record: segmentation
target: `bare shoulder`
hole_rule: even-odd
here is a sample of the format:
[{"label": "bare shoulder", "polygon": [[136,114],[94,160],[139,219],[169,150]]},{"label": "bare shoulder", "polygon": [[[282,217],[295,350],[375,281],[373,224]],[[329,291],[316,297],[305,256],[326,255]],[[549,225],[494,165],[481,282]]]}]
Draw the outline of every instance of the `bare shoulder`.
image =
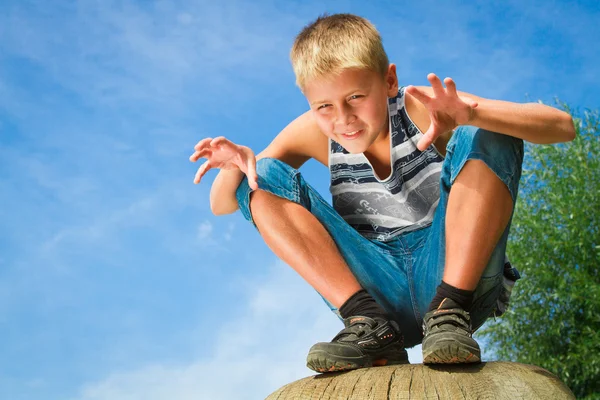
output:
[{"label": "bare shoulder", "polygon": [[269,157],[278,159],[297,169],[312,157],[327,167],[328,163],[328,138],[322,133],[312,115],[311,111],[307,111],[291,122],[282,130],[264,150],[257,155],[257,159]]}]

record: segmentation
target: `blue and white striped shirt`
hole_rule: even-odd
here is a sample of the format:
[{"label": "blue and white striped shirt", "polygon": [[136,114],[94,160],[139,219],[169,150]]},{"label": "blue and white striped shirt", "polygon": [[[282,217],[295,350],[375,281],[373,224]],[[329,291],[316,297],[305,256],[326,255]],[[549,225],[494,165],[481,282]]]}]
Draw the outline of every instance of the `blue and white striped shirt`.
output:
[{"label": "blue and white striped shirt", "polygon": [[397,97],[389,99],[388,105],[391,137],[390,146],[392,171],[389,177],[382,180],[377,177],[365,154],[351,154],[335,141],[329,139],[329,166],[331,177],[330,188],[333,198],[333,206],[340,215],[363,236],[381,241],[387,241],[402,233],[422,228],[431,224],[440,196],[440,175],[444,157],[431,145],[423,152],[417,149],[417,142],[423,135],[410,119],[405,108],[404,88],[400,88]]}]

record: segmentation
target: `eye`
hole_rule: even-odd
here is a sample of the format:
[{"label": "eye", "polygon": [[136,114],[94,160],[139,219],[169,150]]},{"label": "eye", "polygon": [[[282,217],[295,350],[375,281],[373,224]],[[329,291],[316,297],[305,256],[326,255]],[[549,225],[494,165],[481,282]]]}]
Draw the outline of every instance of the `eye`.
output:
[{"label": "eye", "polygon": [[320,106],[316,109],[319,110],[320,110],[330,106],[329,104],[324,104]]},{"label": "eye", "polygon": [[353,95],[349,98],[352,100],[357,99],[365,96],[361,95]]}]

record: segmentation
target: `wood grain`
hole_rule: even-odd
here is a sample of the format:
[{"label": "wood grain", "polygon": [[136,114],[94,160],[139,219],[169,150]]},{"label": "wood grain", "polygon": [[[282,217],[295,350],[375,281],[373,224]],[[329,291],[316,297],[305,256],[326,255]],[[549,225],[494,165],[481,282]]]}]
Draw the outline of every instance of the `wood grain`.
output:
[{"label": "wood grain", "polygon": [[270,395],[266,400],[371,400],[450,399],[454,400],[495,399],[553,400],[576,399],[571,391],[554,375],[542,368],[530,365],[507,362],[489,362],[479,364],[459,365],[427,366],[422,364],[387,366],[362,369],[341,373],[322,374],[308,377],[286,385]]}]

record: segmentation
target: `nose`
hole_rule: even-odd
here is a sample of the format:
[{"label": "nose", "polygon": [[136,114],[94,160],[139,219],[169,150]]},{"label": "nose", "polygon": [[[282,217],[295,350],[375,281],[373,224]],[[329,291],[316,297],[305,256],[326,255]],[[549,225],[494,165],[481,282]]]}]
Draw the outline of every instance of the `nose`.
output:
[{"label": "nose", "polygon": [[352,124],[356,121],[357,118],[352,111],[352,107],[344,106],[337,109],[336,121],[337,125],[344,126],[342,127],[348,126]]}]

